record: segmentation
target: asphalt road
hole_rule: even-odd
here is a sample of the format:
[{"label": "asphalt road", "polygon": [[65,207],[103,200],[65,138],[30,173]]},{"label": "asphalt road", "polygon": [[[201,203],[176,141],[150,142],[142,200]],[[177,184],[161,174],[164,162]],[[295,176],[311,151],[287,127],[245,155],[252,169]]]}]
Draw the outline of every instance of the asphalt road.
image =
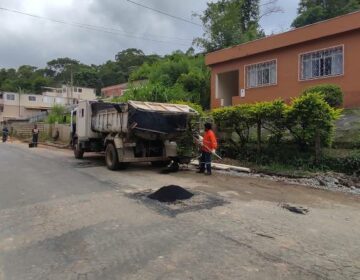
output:
[{"label": "asphalt road", "polygon": [[[360,279],[360,201],[359,197],[273,182],[257,178],[235,177],[217,174],[210,178],[187,171],[171,175],[164,175],[149,166],[135,166],[126,171],[110,172],[104,167],[101,157],[92,156],[82,161],[75,161],[70,152],[40,148],[31,150],[19,143],[0,144],[0,280],[55,279],[63,280],[134,279],[354,279]],[[149,201],[139,194],[168,184],[177,184],[188,188],[196,193],[192,201],[175,205],[164,205]],[[296,215],[279,207],[280,201],[308,207],[310,211],[308,215]]]}]

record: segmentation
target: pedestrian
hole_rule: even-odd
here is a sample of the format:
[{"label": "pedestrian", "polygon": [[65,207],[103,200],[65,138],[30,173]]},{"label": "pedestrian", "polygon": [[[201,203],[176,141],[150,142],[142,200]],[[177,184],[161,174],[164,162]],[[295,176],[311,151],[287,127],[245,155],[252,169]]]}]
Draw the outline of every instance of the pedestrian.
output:
[{"label": "pedestrian", "polygon": [[217,147],[217,142],[215,134],[212,129],[212,124],[210,123],[205,123],[205,132],[203,137],[202,146],[201,148],[202,152],[200,162],[200,169],[197,173],[205,173],[205,175],[211,175],[212,173],[211,166],[212,154],[215,154]]},{"label": "pedestrian", "polygon": [[8,128],[5,126],[4,126],[2,130],[2,142],[6,143],[4,142],[6,142],[8,138],[9,132]]},{"label": "pedestrian", "polygon": [[39,130],[37,127],[37,125],[35,124],[33,129],[32,130],[32,142],[34,147],[37,147],[38,142]]}]

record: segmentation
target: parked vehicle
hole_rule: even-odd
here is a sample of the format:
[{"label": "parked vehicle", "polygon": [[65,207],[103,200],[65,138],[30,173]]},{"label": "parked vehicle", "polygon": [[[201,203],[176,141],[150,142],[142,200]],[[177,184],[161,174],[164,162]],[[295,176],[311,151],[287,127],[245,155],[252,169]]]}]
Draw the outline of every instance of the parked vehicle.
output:
[{"label": "parked vehicle", "polygon": [[188,106],[184,105],[132,101],[125,103],[109,103],[89,101],[82,101],[75,110],[72,111],[72,141],[75,158],[82,159],[85,152],[105,152],[105,159],[107,167],[111,170],[115,170],[125,168],[129,163],[138,162],[151,162],[154,166],[166,165],[177,158],[177,147],[176,140],[184,136],[188,129],[188,125],[191,119],[197,112]]}]

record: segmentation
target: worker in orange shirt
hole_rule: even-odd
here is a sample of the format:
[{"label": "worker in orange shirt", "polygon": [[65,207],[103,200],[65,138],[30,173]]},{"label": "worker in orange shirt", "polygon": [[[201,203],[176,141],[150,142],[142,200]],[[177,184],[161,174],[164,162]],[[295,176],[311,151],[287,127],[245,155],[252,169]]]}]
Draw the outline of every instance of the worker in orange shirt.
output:
[{"label": "worker in orange shirt", "polygon": [[205,123],[205,132],[203,138],[201,150],[202,150],[202,153],[200,161],[200,169],[197,173],[205,173],[205,175],[210,175],[212,174],[211,167],[212,154],[216,153],[217,146],[217,142],[215,134],[212,129],[212,124],[210,123]]}]

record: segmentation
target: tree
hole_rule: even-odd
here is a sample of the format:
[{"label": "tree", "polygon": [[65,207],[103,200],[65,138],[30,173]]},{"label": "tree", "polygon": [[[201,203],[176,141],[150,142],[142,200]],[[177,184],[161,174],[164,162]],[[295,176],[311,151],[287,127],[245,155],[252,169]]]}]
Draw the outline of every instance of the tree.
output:
[{"label": "tree", "polygon": [[19,91],[21,89],[22,92],[34,93],[38,94],[41,93],[43,86],[49,86],[52,82],[51,78],[46,77],[43,69],[38,69],[35,67],[27,65],[22,65],[17,70],[13,69],[0,69],[0,90],[15,92]]},{"label": "tree", "polygon": [[346,14],[360,9],[360,0],[301,0],[299,4],[298,13],[297,18],[293,21],[292,26],[296,28],[311,24],[338,16]]},{"label": "tree", "polygon": [[[205,31],[203,38],[195,38],[194,43],[208,52],[232,46],[254,40],[264,36],[264,31],[260,28],[259,21],[262,15],[260,15],[260,0],[221,0],[217,2],[207,4],[207,8],[202,15],[197,15],[203,23]],[[275,5],[277,0],[273,0],[264,4],[266,7],[264,16],[281,10]]]},{"label": "tree", "polygon": [[121,71],[123,76],[126,81],[129,79],[131,73],[142,65],[146,62],[150,63],[151,64],[158,60],[160,57],[156,55],[154,55],[146,56],[142,50],[133,48],[132,48],[121,51],[115,57],[115,58],[117,65]]},{"label": "tree", "polygon": [[143,80],[148,80],[147,85],[140,87],[135,87],[129,90],[121,100],[126,100],[131,99],[135,100],[164,102],[185,101],[201,104],[205,108],[209,108],[210,84],[210,71],[205,65],[203,56],[190,56],[178,51],[152,64],[146,63],[136,70],[131,74],[130,81]]}]

